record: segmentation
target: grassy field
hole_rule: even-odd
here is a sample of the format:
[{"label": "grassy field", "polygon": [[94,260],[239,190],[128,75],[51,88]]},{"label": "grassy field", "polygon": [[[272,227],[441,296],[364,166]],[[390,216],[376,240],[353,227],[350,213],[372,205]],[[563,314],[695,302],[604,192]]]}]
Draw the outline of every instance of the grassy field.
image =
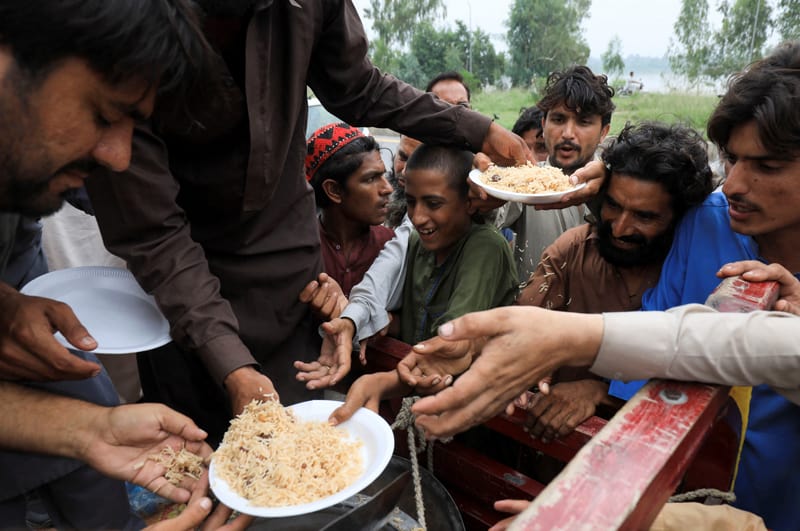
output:
[{"label": "grassy field", "polygon": [[[614,135],[629,121],[633,123],[645,120],[656,120],[668,123],[679,122],[693,127],[704,133],[707,119],[718,101],[715,95],[700,95],[684,93],[644,93],[628,96],[614,96],[616,109],[612,118],[610,135]],[[512,89],[507,91],[486,92],[472,95],[473,107],[480,112],[495,117],[500,124],[509,129],[512,127],[518,116],[520,108],[534,105],[538,97],[534,93],[520,89]]]}]

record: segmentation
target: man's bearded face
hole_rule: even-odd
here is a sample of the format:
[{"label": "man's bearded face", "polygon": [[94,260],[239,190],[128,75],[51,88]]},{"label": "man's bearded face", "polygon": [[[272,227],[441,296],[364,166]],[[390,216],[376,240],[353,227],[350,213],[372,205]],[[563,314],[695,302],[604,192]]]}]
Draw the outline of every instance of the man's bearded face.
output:
[{"label": "man's bearded face", "polygon": [[615,245],[610,222],[600,221],[597,226],[598,242],[598,249],[601,255],[606,261],[621,267],[630,267],[644,265],[664,260],[670,248],[673,237],[672,229],[653,238],[649,239],[639,234],[618,237],[618,240],[632,245],[634,248],[623,249]]}]

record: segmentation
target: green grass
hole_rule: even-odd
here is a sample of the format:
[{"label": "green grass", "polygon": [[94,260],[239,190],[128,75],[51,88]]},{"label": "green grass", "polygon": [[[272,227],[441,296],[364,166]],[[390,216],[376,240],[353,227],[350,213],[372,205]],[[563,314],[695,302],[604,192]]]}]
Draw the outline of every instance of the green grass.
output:
[{"label": "green grass", "polygon": [[[707,120],[717,102],[717,97],[713,95],[702,95],[686,93],[645,93],[628,96],[615,96],[614,101],[617,107],[613,115],[610,134],[615,135],[628,121],[635,123],[646,120],[655,120],[668,123],[679,122],[693,127],[704,133]],[[520,108],[534,105],[538,98],[533,92],[515,88],[507,91],[484,92],[473,95],[472,102],[475,109],[490,116],[497,116],[496,121],[510,130],[518,116]]]}]

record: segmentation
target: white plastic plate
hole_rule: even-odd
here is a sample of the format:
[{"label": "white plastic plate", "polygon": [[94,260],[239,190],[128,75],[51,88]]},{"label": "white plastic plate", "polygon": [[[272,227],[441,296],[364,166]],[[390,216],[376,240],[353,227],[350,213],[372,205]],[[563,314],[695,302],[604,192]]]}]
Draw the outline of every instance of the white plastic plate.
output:
[{"label": "white plastic plate", "polygon": [[[391,428],[383,418],[368,409],[361,408],[347,421],[335,427],[346,432],[351,440],[358,440],[362,442],[361,450],[364,469],[361,475],[346,488],[336,493],[312,502],[280,507],[254,506],[245,498],[234,492],[225,481],[216,475],[213,456],[209,471],[210,487],[219,500],[232,509],[248,515],[270,518],[296,516],[324,509],[343,501],[361,491],[373,482],[383,471],[389,462],[394,449],[394,439]],[[313,400],[289,406],[299,420],[327,422],[330,415],[342,402],[330,400]]]},{"label": "white plastic plate", "polygon": [[[107,354],[120,354],[141,352],[153,349],[170,342],[169,325],[157,306],[153,297],[144,292],[130,272],[123,268],[105,267],[78,267],[54,271],[36,278],[20,289],[23,294],[54,299],[68,304],[81,322],[98,343],[98,348],[92,352]],[[73,348],[59,332],[54,337],[66,347]]]},{"label": "white plastic plate", "polygon": [[492,187],[481,180],[482,171],[474,168],[469,174],[469,179],[486,191],[486,193],[494,197],[502,200],[534,205],[537,204],[550,204],[559,202],[564,195],[582,189],[587,183],[582,183],[566,191],[535,194],[525,194],[513,192]]}]

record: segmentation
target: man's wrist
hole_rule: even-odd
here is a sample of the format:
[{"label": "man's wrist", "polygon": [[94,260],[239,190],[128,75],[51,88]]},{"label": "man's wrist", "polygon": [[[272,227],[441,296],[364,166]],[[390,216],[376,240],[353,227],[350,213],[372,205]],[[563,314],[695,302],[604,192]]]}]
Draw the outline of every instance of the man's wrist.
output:
[{"label": "man's wrist", "polygon": [[69,457],[85,462],[90,462],[95,453],[93,449],[100,439],[113,434],[109,433],[110,428],[109,417],[112,408],[89,403],[82,403],[80,414],[75,416],[74,421],[69,423],[69,427],[64,431],[67,435],[65,442],[65,451],[64,456]]},{"label": "man's wrist", "polygon": [[234,387],[238,384],[255,375],[260,375],[261,374],[254,365],[243,365],[245,366],[238,367],[227,374],[223,381],[223,386],[227,389]]},{"label": "man's wrist", "polygon": [[584,314],[555,312],[561,315],[569,315],[575,322],[570,323],[570,328],[575,332],[568,332],[570,343],[569,348],[561,348],[560,352],[563,358],[563,365],[583,367],[593,365],[599,351],[603,335],[603,318],[601,314]]}]

